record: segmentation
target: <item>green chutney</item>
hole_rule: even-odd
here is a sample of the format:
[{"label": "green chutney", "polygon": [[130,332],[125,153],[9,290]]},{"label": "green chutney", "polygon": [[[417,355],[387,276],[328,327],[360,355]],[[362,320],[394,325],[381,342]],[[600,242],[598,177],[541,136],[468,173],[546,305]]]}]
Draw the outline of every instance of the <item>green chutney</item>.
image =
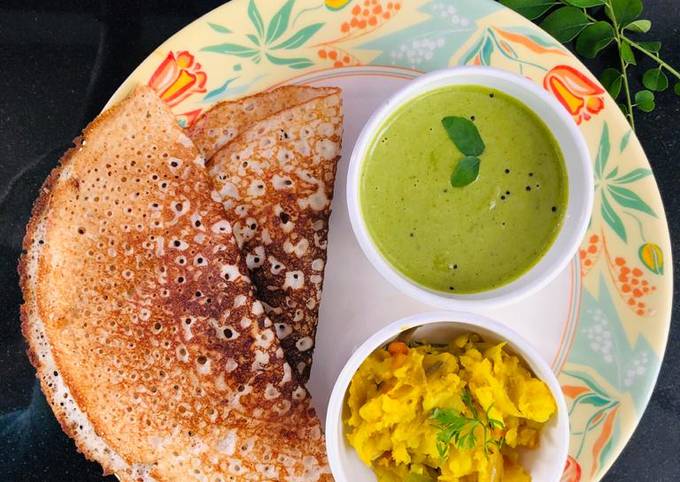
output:
[{"label": "green chutney", "polygon": [[[384,124],[376,135],[363,162],[360,184],[360,206],[369,232],[379,251],[396,269],[415,282],[429,289],[450,293],[476,293],[500,287],[518,278],[540,260],[554,241],[562,224],[567,204],[567,175],[561,150],[549,129],[536,114],[516,99],[487,87],[467,85],[441,88],[411,100],[397,110]],[[440,120],[446,116],[459,116],[473,120],[485,145],[477,180],[464,187],[452,187],[450,180],[452,172],[463,155],[448,136]]]}]

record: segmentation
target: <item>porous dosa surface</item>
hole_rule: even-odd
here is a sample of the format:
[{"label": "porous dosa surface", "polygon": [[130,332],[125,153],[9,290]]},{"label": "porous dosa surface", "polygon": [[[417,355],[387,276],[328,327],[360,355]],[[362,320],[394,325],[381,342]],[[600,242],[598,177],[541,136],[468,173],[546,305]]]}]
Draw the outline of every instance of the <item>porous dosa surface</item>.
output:
[{"label": "porous dosa surface", "polygon": [[237,101],[225,101],[217,104],[199,118],[193,126],[189,129],[188,134],[207,159],[211,158],[217,150],[240,134],[251,125],[289,107],[305,102],[315,97],[332,94],[337,90],[333,88],[315,88],[306,86],[289,85],[242,98]]},{"label": "porous dosa surface", "polygon": [[209,173],[215,184],[214,198],[221,201],[243,254],[256,289],[256,296],[264,305],[268,315],[273,321],[287,359],[305,381],[309,378],[326,257],[328,227],[336,168],[341,149],[343,115],[340,89],[320,89],[306,88],[317,93],[312,98],[255,123],[221,148],[208,162]]},{"label": "porous dosa surface", "polygon": [[26,234],[20,269],[23,294],[22,327],[43,391],[62,426],[84,454],[124,480],[226,481],[231,480],[330,480],[322,434],[307,393],[285,359],[270,320],[263,314],[263,306],[254,298],[246,268],[221,205],[210,199],[210,182],[198,150],[178,126],[165,105],[148,88],[139,88],[127,99],[94,120],[44,184]]}]

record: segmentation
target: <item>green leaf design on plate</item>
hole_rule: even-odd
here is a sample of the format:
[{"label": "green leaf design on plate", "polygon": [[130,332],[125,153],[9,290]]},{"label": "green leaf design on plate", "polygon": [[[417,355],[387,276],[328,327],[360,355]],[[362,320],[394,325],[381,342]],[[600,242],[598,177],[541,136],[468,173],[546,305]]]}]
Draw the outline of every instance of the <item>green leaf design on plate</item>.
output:
[{"label": "green leaf design on plate", "polygon": [[470,120],[466,118],[454,116],[447,116],[442,119],[441,122],[448,136],[462,153],[466,156],[477,156],[481,155],[485,148],[484,142],[482,140],[478,130],[474,123]]},{"label": "green leaf design on plate", "polygon": [[603,191],[601,199],[601,214],[604,220],[623,241],[627,243],[627,236],[625,228],[621,219],[618,215],[614,210],[608,200],[604,192]]},{"label": "green leaf design on plate", "polygon": [[581,9],[571,6],[566,6],[557,9],[552,12],[541,22],[540,26],[550,34],[557,40],[563,43],[569,42],[579,34],[585,28],[592,23]]},{"label": "green leaf design on plate", "polygon": [[680,96],[680,82],[677,82],[674,86],[674,93],[679,96]]},{"label": "green leaf design on plate", "polygon": [[296,69],[301,69],[309,67],[313,65],[312,61],[306,58],[283,58],[274,56],[270,54],[266,54],[267,59],[272,63],[278,65],[285,65],[291,68]]},{"label": "green leaf design on plate", "polygon": [[254,44],[259,47],[260,45],[260,39],[254,34],[247,34],[246,37]]},{"label": "green leaf design on plate", "polygon": [[514,10],[530,20],[534,20],[547,12],[550,8],[556,4],[556,0],[500,0],[500,3]]},{"label": "green leaf design on plate", "polygon": [[293,49],[301,46],[313,36],[324,24],[322,23],[316,23],[303,28],[297,32],[292,36],[290,38],[275,46],[271,49]]},{"label": "green leaf design on plate", "polygon": [[480,57],[482,65],[491,65],[491,56],[494,50],[494,46],[493,42],[490,38],[486,38],[480,53]]},{"label": "green leaf design on plate", "polygon": [[623,78],[621,72],[616,69],[612,68],[606,68],[602,73],[600,79],[601,82],[605,88],[615,100],[621,92]]},{"label": "green leaf design on plate", "polygon": [[577,38],[575,47],[577,52],[587,58],[594,58],[599,52],[610,44],[614,40],[615,34],[614,30],[610,23],[605,21],[599,21],[589,25],[581,32]]},{"label": "green leaf design on plate", "polygon": [[616,167],[614,167],[606,177],[606,179],[611,179],[617,176],[618,172],[618,166]]},{"label": "green leaf design on plate", "polygon": [[620,147],[619,148],[620,152],[623,152],[627,146],[631,137],[632,131],[633,130],[629,130],[622,138],[620,143]]},{"label": "green leaf design on plate", "polygon": [[665,73],[659,68],[653,68],[646,71],[642,78],[642,82],[645,87],[650,90],[659,92],[667,89],[669,85],[669,80]]},{"label": "green leaf design on plate", "polygon": [[231,30],[221,25],[209,22],[208,21],[208,25],[212,28],[211,29],[219,33],[227,34],[232,32]]},{"label": "green leaf design on plate", "polygon": [[267,29],[266,38],[266,44],[268,45],[281,37],[288,27],[289,20],[293,5],[295,0],[287,0],[276,14],[272,18]]},{"label": "green leaf design on plate", "polygon": [[650,20],[644,19],[640,19],[632,22],[625,26],[625,30],[628,30],[632,32],[639,33],[644,33],[648,32],[651,28],[652,24]]},{"label": "green leaf design on plate", "polygon": [[619,204],[624,207],[642,212],[650,215],[656,217],[656,215],[649,205],[646,204],[636,193],[629,189],[624,187],[612,185],[608,185],[607,188],[613,199]]},{"label": "green leaf design on plate", "polygon": [[234,55],[246,58],[253,57],[258,54],[258,50],[240,45],[231,43],[223,43],[219,44],[205,47],[201,49],[203,51]]},{"label": "green leaf design on plate", "polygon": [[655,107],[655,96],[651,91],[647,90],[641,90],[635,94],[635,103],[638,108],[639,109],[644,112],[651,112]]},{"label": "green leaf design on plate", "polygon": [[624,175],[614,180],[614,182],[620,184],[624,184],[631,183],[638,180],[650,175],[652,173],[650,169],[642,168],[637,168]]},{"label": "green leaf design on plate", "polygon": [[264,24],[260,13],[256,5],[254,0],[250,0],[248,7],[248,16],[255,28],[259,37],[262,38],[264,34]]},{"label": "green leaf design on plate", "polygon": [[479,174],[480,160],[479,158],[472,156],[466,156],[458,162],[451,176],[450,182],[453,187],[463,187],[469,185],[477,179]]},{"label": "green leaf design on plate", "polygon": [[609,131],[607,123],[605,122],[603,127],[603,131],[601,137],[596,158],[595,165],[595,172],[598,179],[602,178],[610,153],[610,148]]},{"label": "green leaf design on plate", "polygon": [[609,0],[609,8],[606,8],[606,12],[610,19],[614,20],[618,25],[620,27],[624,27],[637,18],[642,13],[643,7],[641,0]]},{"label": "green leaf design on plate", "polygon": [[653,243],[646,243],[641,245],[638,251],[639,258],[645,267],[655,274],[663,274],[664,263],[663,252],[657,244]]},{"label": "green leaf design on plate", "polygon": [[564,2],[575,7],[583,8],[587,8],[597,6],[604,5],[605,1],[603,0],[564,0]]},{"label": "green leaf design on plate", "polygon": [[609,399],[593,393],[587,394],[579,398],[578,403],[592,405],[597,407],[604,406],[612,402]]},{"label": "green leaf design on plate", "polygon": [[567,375],[580,380],[585,384],[593,391],[604,397],[609,398],[607,392],[592,379],[588,374],[580,372],[574,372],[566,370],[563,370],[562,374],[563,373]]},{"label": "green leaf design on plate", "polygon": [[239,77],[234,77],[227,80],[219,87],[208,92],[203,99],[205,101],[210,101],[214,98],[219,96],[224,93],[231,83]]}]

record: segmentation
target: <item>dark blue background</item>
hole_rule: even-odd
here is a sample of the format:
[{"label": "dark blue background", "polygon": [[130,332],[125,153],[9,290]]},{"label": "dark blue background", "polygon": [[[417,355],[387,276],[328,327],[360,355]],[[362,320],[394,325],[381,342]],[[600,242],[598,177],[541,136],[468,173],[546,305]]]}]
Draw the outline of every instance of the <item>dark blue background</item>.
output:
[{"label": "dark blue background", "polygon": [[[31,204],[43,179],[81,128],[99,112],[108,98],[132,70],[165,39],[185,25],[220,4],[220,0],[131,2],[125,0],[79,1],[11,1],[1,0],[0,6],[0,414],[4,415],[0,423],[0,481],[90,481],[102,480],[101,468],[76,453],[73,443],[62,433],[34,382],[34,372],[27,359],[19,328],[18,308],[20,301],[16,263]],[[673,324],[666,356],[653,397],[637,431],[605,480],[610,481],[680,481],[680,329],[677,322],[680,311],[676,302],[673,311]],[[637,133],[648,155],[661,190],[676,253],[680,234],[680,126],[680,99],[667,92],[658,101],[658,107],[652,114],[639,114]],[[664,43],[663,55],[671,64],[680,67],[680,16],[677,0],[646,0],[645,17],[654,21],[649,39],[660,39]],[[598,61],[589,65],[596,73],[603,67]],[[680,265],[676,259],[674,267],[678,273]]]}]

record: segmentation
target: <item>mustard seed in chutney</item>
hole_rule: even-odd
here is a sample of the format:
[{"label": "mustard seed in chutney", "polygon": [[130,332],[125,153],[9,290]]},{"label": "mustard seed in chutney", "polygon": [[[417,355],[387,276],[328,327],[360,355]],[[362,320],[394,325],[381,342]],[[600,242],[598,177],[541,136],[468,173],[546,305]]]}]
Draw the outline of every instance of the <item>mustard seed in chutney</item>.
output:
[{"label": "mustard seed in chutney", "polygon": [[[384,124],[375,137],[362,166],[359,194],[362,213],[371,237],[386,260],[408,278],[427,288],[448,293],[475,293],[497,288],[518,278],[536,264],[552,245],[561,227],[567,203],[567,175],[561,150],[549,129],[535,113],[519,101],[503,93],[486,87],[471,86],[449,86],[426,93],[402,105]],[[463,155],[449,138],[441,122],[447,115],[472,119],[485,145],[480,161],[478,179],[463,187],[453,187],[450,182],[452,172]]]}]

